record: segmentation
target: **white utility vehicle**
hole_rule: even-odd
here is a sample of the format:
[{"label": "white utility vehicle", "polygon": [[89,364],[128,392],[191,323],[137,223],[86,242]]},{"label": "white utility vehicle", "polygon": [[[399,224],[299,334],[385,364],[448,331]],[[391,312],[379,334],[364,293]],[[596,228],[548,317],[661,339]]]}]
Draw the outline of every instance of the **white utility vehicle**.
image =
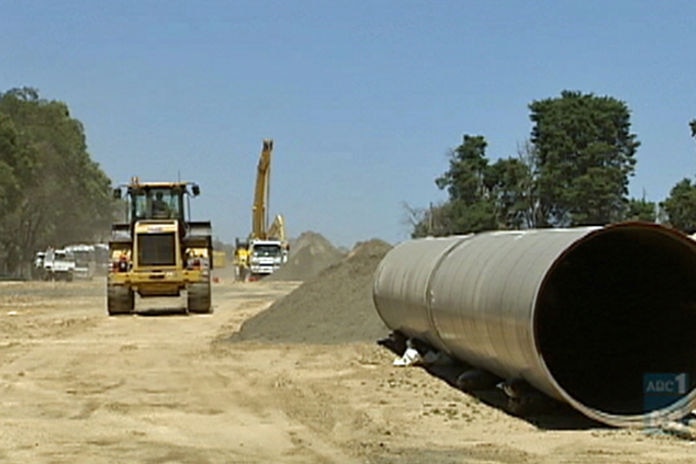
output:
[{"label": "white utility vehicle", "polygon": [[63,249],[48,249],[45,253],[43,261],[44,271],[44,280],[60,280],[73,281],[76,265],[75,258],[71,251]]}]

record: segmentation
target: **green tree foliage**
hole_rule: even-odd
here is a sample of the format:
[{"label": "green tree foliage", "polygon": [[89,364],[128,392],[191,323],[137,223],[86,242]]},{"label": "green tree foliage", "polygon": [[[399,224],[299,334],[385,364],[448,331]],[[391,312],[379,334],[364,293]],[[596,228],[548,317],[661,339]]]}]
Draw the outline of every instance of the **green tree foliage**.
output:
[{"label": "green tree foliage", "polygon": [[519,229],[531,227],[534,222],[534,206],[533,185],[530,167],[523,158],[508,158],[498,160],[487,170],[484,182],[490,197],[495,207],[495,215],[498,228],[509,229]]},{"label": "green tree foliage", "polygon": [[[529,106],[533,125],[530,141],[519,152],[517,158],[501,159],[492,164],[486,157],[486,141],[484,137],[465,135],[462,144],[450,154],[449,170],[436,180],[436,186],[448,192],[449,200],[442,204],[423,211],[413,229],[413,236],[442,235],[497,229],[512,229],[606,224],[627,219],[655,221],[655,203],[628,198],[628,183],[636,165],[635,154],[640,144],[630,130],[630,113],[625,103],[610,97],[603,97],[564,90],[560,97],[531,102]],[[696,119],[691,126],[696,135]]]},{"label": "green tree foliage", "polygon": [[19,166],[23,159],[22,154],[22,148],[19,144],[17,131],[12,120],[7,116],[0,113],[0,209],[6,214],[10,214],[14,209],[20,191],[15,174],[15,169],[20,169]]},{"label": "green tree foliage", "polygon": [[513,229],[529,226],[531,206],[530,188],[531,184],[530,171],[526,163],[520,159],[502,159],[491,164],[485,154],[487,143],[483,136],[464,135],[462,144],[450,153],[449,170],[434,181],[439,188],[447,191],[449,198],[447,202],[437,206],[431,206],[415,224],[412,235],[416,237],[430,235],[436,236],[467,233],[501,229]]},{"label": "green tree foliage", "polygon": [[[670,224],[674,227],[689,234],[696,233],[696,183],[692,183],[690,179],[684,178],[671,189],[670,194],[660,205],[666,217],[666,222]],[[689,122],[692,138],[696,138],[696,119]]]},{"label": "green tree foliage", "polygon": [[610,97],[602,97],[564,90],[560,97],[531,102],[530,106],[532,126],[531,141],[535,148],[536,187],[542,222],[537,225],[565,226],[599,224],[604,224],[622,220],[626,212],[629,176],[633,174],[635,163],[634,155],[639,145],[635,135],[630,133],[630,114],[625,103]]},{"label": "green tree foliage", "polygon": [[640,199],[631,198],[628,203],[628,207],[624,220],[636,221],[657,222],[657,206],[655,202],[648,201],[644,198]]},{"label": "green tree foliage", "polygon": [[430,208],[415,208],[405,203],[403,205],[406,212],[406,218],[403,222],[411,228],[411,238],[431,236],[443,236],[448,235],[453,228],[450,223],[449,212],[449,202],[445,202],[437,205],[431,203]]},{"label": "green tree foliage", "polygon": [[440,189],[446,189],[451,200],[460,200],[469,205],[479,201],[484,192],[483,179],[488,163],[485,154],[487,143],[483,136],[464,135],[462,144],[451,153],[449,163],[450,169],[434,181]]},{"label": "green tree foliage", "polygon": [[489,196],[485,182],[489,166],[485,156],[486,142],[484,137],[465,135],[462,144],[450,154],[450,169],[435,181],[439,188],[447,191],[449,195],[449,203],[440,207],[444,224],[439,226],[449,234],[458,233],[476,232],[495,228],[495,209]]},{"label": "green tree foliage", "polygon": [[23,88],[0,93],[0,203],[3,213],[0,217],[0,250],[6,253],[6,264],[11,272],[17,272],[21,264],[29,262],[35,251],[46,247],[93,240],[106,234],[112,219],[113,206],[110,194],[110,180],[88,154],[83,126],[79,121],[71,117],[67,106],[64,102],[42,100],[35,89]]},{"label": "green tree foliage", "polygon": [[668,223],[674,227],[689,234],[696,232],[696,184],[692,184],[691,179],[684,178],[671,189],[670,195],[660,204],[666,215]]}]

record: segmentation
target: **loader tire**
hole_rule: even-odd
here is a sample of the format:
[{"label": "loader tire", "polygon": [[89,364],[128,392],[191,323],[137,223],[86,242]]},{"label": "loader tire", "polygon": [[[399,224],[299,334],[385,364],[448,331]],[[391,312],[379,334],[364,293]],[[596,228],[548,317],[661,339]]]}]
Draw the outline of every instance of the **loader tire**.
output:
[{"label": "loader tire", "polygon": [[210,281],[205,281],[207,282],[193,283],[188,285],[187,290],[187,310],[191,313],[213,313],[211,302],[211,288]]},{"label": "loader tire", "polygon": [[133,290],[127,287],[118,285],[107,285],[107,309],[110,316],[126,314],[131,314],[134,309],[135,296]]}]

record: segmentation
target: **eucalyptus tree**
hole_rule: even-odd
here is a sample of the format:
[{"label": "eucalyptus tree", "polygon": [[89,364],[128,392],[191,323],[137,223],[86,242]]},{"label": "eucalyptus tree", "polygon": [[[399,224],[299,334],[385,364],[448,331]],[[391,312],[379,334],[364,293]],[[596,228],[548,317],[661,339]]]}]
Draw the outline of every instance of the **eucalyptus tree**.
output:
[{"label": "eucalyptus tree", "polygon": [[0,93],[0,191],[0,202],[4,213],[0,218],[0,229],[4,232],[0,238],[0,244],[7,255],[7,264],[12,272],[23,262],[29,262],[37,249],[80,241],[90,241],[98,236],[106,234],[113,216],[112,200],[109,194],[110,180],[88,153],[83,124],[71,116],[68,106],[64,102],[43,100],[35,89],[25,87]]}]

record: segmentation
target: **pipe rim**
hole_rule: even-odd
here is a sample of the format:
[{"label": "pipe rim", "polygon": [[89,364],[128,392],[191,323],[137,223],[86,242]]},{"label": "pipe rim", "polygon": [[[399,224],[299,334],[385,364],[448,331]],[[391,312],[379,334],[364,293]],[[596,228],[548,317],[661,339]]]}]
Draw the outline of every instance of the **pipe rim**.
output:
[{"label": "pipe rim", "polygon": [[643,229],[652,228],[657,233],[674,236],[674,238],[696,249],[696,244],[691,238],[676,230],[653,223],[637,221],[629,221],[598,228],[588,228],[588,233],[578,239],[564,250],[554,261],[538,284],[532,303],[532,316],[530,320],[531,328],[530,333],[533,337],[539,364],[551,385],[559,396],[575,409],[590,418],[611,426],[631,428],[651,428],[656,427],[665,422],[679,420],[696,410],[696,387],[692,388],[688,393],[664,407],[638,414],[622,414],[610,413],[587,405],[577,399],[562,387],[547,364],[539,342],[536,324],[537,301],[541,290],[544,286],[548,277],[557,264],[589,239],[621,229],[639,228]]}]

